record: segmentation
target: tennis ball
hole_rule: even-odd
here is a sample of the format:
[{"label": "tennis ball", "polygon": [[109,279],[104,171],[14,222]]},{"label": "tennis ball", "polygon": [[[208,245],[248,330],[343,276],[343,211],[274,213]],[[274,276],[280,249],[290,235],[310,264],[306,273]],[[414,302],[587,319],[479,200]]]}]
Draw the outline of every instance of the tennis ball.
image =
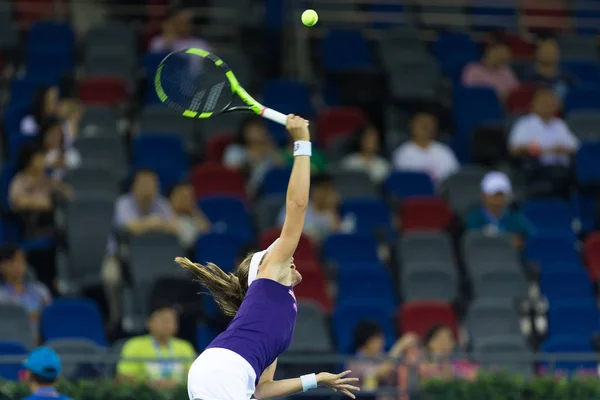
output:
[{"label": "tennis ball", "polygon": [[318,16],[317,12],[312,9],[308,9],[303,12],[301,17],[302,23],[306,26],[310,27],[315,25],[318,21]]}]

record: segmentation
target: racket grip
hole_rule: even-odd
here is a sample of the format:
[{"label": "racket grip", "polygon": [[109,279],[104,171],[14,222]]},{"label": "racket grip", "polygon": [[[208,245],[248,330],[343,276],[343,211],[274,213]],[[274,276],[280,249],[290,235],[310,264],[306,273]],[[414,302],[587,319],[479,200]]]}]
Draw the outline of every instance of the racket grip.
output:
[{"label": "racket grip", "polygon": [[264,107],[261,112],[261,116],[274,122],[278,123],[282,125],[286,125],[287,117],[287,115],[266,107]]}]

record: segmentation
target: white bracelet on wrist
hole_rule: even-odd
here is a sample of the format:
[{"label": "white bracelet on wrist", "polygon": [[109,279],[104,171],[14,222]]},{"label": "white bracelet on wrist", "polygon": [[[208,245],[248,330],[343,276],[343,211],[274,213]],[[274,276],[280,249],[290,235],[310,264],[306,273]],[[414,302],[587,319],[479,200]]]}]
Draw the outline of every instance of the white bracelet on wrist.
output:
[{"label": "white bracelet on wrist", "polygon": [[300,377],[302,385],[303,392],[305,392],[311,389],[317,388],[318,386],[316,375],[317,374],[314,373],[310,374],[304,375]]},{"label": "white bracelet on wrist", "polygon": [[309,156],[309,158],[312,154],[312,145],[310,141],[295,141],[294,144],[293,156]]}]

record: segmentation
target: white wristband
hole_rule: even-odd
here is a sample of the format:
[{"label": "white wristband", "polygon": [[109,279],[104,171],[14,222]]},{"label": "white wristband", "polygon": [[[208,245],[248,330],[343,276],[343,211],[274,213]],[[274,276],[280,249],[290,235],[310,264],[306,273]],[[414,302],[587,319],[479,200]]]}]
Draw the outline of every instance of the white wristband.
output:
[{"label": "white wristband", "polygon": [[311,373],[313,374],[304,375],[300,377],[302,385],[303,392],[305,392],[311,389],[317,388],[318,386],[317,382],[316,375],[315,373]]},{"label": "white wristband", "polygon": [[312,154],[312,146],[311,142],[307,141],[295,141],[294,144],[293,156],[309,156],[309,158]]}]

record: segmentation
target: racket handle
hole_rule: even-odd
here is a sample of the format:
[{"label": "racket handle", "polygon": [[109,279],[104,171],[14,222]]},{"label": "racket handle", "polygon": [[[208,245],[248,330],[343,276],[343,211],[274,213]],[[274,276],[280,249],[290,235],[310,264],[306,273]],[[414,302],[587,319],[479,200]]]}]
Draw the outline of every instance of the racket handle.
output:
[{"label": "racket handle", "polygon": [[287,115],[266,107],[264,107],[261,112],[261,116],[272,121],[280,124],[285,126],[286,124],[287,119]]}]

